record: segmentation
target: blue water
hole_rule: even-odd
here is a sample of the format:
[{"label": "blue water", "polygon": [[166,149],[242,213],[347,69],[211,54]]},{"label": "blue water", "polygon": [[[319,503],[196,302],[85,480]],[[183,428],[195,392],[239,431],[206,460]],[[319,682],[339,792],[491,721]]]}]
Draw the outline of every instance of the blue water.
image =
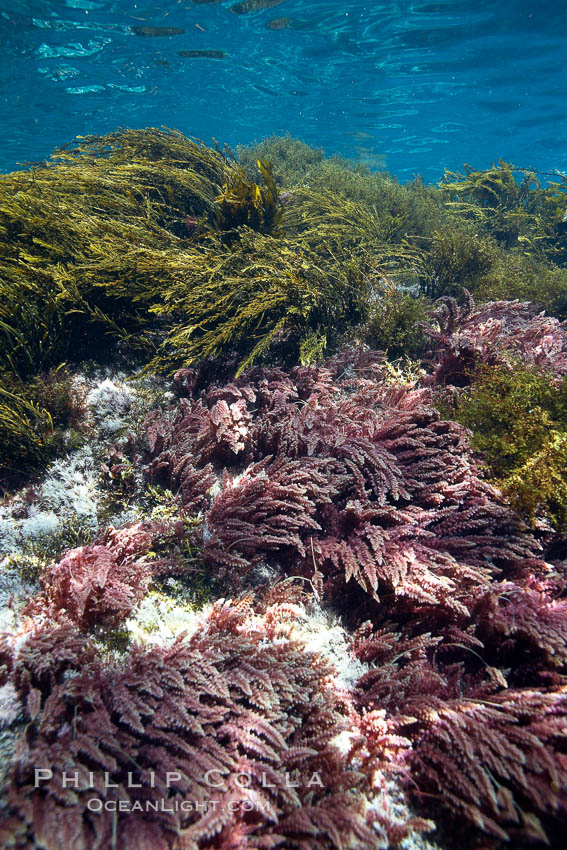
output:
[{"label": "blue water", "polygon": [[[465,161],[480,169],[500,157],[519,165],[544,171],[567,170],[567,0],[533,0],[406,2],[332,2],[328,0],[285,0],[270,8],[239,15],[229,9],[235,3],[180,0],[152,4],[105,0],[60,0],[56,2],[9,0],[0,4],[1,61],[0,66],[0,170],[7,171],[24,162],[44,159],[54,147],[79,134],[109,132],[117,127],[170,126],[209,142],[213,137],[232,146],[288,131],[309,143],[392,172],[405,179],[420,172],[428,182],[439,179],[445,169],[458,170]],[[144,37],[133,32],[135,26],[175,27],[185,31],[174,36]],[[224,58],[180,57],[183,50],[224,52]],[[269,23],[280,18],[289,19],[274,30]]]}]

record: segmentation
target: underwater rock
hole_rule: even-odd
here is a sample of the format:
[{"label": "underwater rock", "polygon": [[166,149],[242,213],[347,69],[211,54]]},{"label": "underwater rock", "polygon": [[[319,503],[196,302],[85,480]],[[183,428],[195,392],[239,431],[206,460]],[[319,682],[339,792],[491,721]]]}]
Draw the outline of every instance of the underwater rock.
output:
[{"label": "underwater rock", "polygon": [[[58,151],[53,163],[3,178],[6,304],[0,317],[10,330],[0,350],[20,379],[7,374],[0,409],[11,464],[19,439],[41,447],[55,386],[59,408],[84,406],[84,441],[46,469],[29,463],[29,485],[0,504],[0,629],[11,633],[0,639],[0,783],[5,765],[8,819],[0,824],[0,849],[25,846],[133,850],[268,848],[433,848],[414,834],[431,826],[409,810],[393,823],[393,804],[409,795],[464,847],[557,846],[567,811],[565,741],[567,714],[567,571],[558,550],[543,549],[543,523],[527,528],[480,465],[464,421],[436,408],[442,391],[474,400],[468,365],[496,369],[519,385],[528,366],[534,373],[525,416],[531,440],[539,421],[548,432],[567,405],[560,393],[567,379],[567,323],[538,313],[531,295],[514,302],[443,298],[429,317],[419,362],[403,336],[407,364],[393,359],[388,334],[371,337],[400,279],[418,288],[425,245],[441,232],[449,259],[475,244],[476,232],[463,218],[466,245],[440,190],[351,169],[290,139],[269,139],[235,164],[229,149],[210,149],[169,131],[145,130],[90,137]],[[173,327],[159,353],[162,372],[175,372],[175,383],[86,368],[76,402],[60,372],[44,373],[69,355],[96,359],[91,318],[120,333],[116,353],[148,359]],[[225,811],[136,809],[125,826],[108,810],[90,812],[87,800],[178,801],[214,799],[199,775],[209,763],[230,778]],[[174,788],[127,786],[132,764],[185,772]],[[60,778],[77,770],[107,772],[118,785],[61,789]],[[285,769],[322,769],[324,787],[286,789]],[[268,815],[228,811],[228,804],[257,794],[268,800]],[[531,388],[549,382],[549,417],[538,420]],[[446,285],[466,286],[465,264],[454,261]],[[186,50],[181,58],[226,58],[222,50]],[[277,4],[247,0],[232,8],[236,15]],[[340,352],[322,365],[291,366],[318,360],[325,345]],[[54,773],[39,789],[33,780],[37,763]],[[237,771],[255,772],[251,789],[238,787]],[[559,221],[564,203],[540,195]],[[268,29],[297,28],[292,18],[279,18]],[[548,238],[549,257],[560,258],[560,242]],[[487,207],[486,228],[495,227],[497,207]],[[252,354],[261,365],[244,373]],[[422,314],[410,312],[408,331]],[[416,233],[416,249],[402,241]]]}]

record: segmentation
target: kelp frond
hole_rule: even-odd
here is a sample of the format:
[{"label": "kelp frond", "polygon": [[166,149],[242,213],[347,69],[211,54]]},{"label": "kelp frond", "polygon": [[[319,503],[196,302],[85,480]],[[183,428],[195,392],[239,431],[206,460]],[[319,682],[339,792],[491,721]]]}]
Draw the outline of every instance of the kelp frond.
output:
[{"label": "kelp frond", "polygon": [[22,466],[29,468],[40,462],[45,453],[45,441],[53,431],[53,421],[49,412],[35,403],[9,390],[0,383],[0,442],[2,446],[2,455],[0,459],[0,491],[4,486],[6,481],[15,474],[22,471]]},{"label": "kelp frond", "polygon": [[271,163],[258,159],[256,165],[264,180],[265,186],[260,186],[249,178],[243,166],[236,166],[230,175],[230,179],[225,182],[221,194],[215,199],[217,206],[217,226],[220,231],[232,231],[242,226],[247,226],[261,233],[272,233],[276,231],[282,214],[277,206],[278,192],[272,171]]},{"label": "kelp frond", "polygon": [[[164,250],[183,246],[216,221],[218,191],[236,167],[224,154],[170,130],[123,130],[103,137],[89,136],[56,151],[50,161],[33,169],[0,176],[0,365],[24,376],[57,363],[79,344],[92,315],[88,308],[104,310],[120,325],[132,329],[144,324],[144,317],[131,308],[131,298],[151,288],[138,269],[138,254],[148,252],[158,256]],[[108,283],[118,284],[110,302]],[[76,311],[84,315],[81,322]]]},{"label": "kelp frond", "polygon": [[543,188],[535,172],[518,168],[500,159],[497,165],[493,163],[490,169],[479,171],[468,165],[464,165],[465,175],[447,171],[440,185],[440,189],[448,207],[455,215],[473,220],[507,247],[520,246],[524,252],[562,263],[567,260],[567,253],[564,246],[565,224],[565,215],[567,208],[567,177],[558,174],[558,180]]},{"label": "kelp frond", "polygon": [[219,355],[225,348],[237,348],[242,356],[240,371],[265,351],[276,338],[288,337],[297,358],[301,346],[302,360],[311,360],[324,346],[323,337],[335,335],[362,315],[374,271],[368,259],[336,257],[331,265],[306,246],[284,238],[278,239],[241,227],[238,242],[230,248],[223,247],[218,237],[209,239],[206,250],[188,252],[183,260],[184,273],[162,292],[163,303],[153,307],[152,311],[175,322],[153,365],[170,372],[174,365],[189,365],[205,357]]}]

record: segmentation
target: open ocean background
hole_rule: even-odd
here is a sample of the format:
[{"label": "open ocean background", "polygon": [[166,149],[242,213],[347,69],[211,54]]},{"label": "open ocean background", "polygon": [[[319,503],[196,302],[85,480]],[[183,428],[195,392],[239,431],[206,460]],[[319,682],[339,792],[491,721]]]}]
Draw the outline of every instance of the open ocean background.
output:
[{"label": "open ocean background", "polygon": [[[287,132],[313,145],[407,179],[420,172],[427,182],[439,180],[444,169],[459,170],[466,161],[480,170],[499,158],[544,172],[567,169],[567,2],[524,0],[440,0],[436,2],[330,2],[326,0],[285,0],[245,13],[233,3],[181,0],[153,4],[108,0],[6,0],[0,4],[0,128],[0,170],[9,171],[26,162],[39,160],[78,134],[103,134],[119,127],[168,126],[210,143],[213,137],[232,146]],[[133,27],[166,27],[184,31],[173,35],[139,35]],[[215,51],[213,56],[179,55],[186,51]]]}]

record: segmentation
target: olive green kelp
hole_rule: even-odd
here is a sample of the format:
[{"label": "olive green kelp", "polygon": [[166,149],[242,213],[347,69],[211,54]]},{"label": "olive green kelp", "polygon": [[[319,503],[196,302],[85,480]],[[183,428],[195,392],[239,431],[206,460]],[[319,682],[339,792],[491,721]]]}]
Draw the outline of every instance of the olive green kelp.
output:
[{"label": "olive green kelp", "polygon": [[46,385],[40,378],[64,361],[96,356],[108,347],[108,328],[133,335],[141,343],[147,322],[144,302],[153,301],[153,290],[160,287],[160,278],[146,278],[139,259],[148,251],[156,260],[164,250],[182,251],[200,229],[217,223],[217,194],[235,166],[229,156],[166,129],[141,131],[126,130],[103,137],[86,137],[56,151],[49,161],[0,177],[0,441],[4,447],[0,461],[0,480],[13,468],[37,467],[52,441],[52,421],[44,406],[44,392],[35,393],[31,384]]},{"label": "olive green kelp", "polygon": [[466,175],[447,174],[440,187],[427,186],[418,178],[404,185],[388,174],[353,166],[338,157],[328,158],[289,137],[268,139],[256,147],[239,149],[240,163],[228,148],[210,147],[172,130],[149,128],[80,138],[54,152],[50,160],[0,178],[0,441],[18,448],[21,465],[36,464],[49,435],[50,419],[39,396],[21,388],[62,365],[126,352],[140,366],[165,373],[227,351],[235,352],[240,371],[257,359],[310,363],[342,342],[361,341],[399,355],[419,356],[422,341],[418,327],[429,299],[470,289],[478,301],[521,297],[562,316],[567,310],[567,259],[564,254],[567,184],[562,178],[543,189],[536,177],[502,162],[481,173],[466,166]]},{"label": "olive green kelp", "polygon": [[48,419],[26,394],[18,400],[13,381],[24,382],[66,362],[102,356],[108,349],[108,334],[127,342],[128,351],[141,351],[145,363],[166,373],[229,347],[238,351],[242,367],[264,352],[277,340],[285,340],[292,358],[310,362],[347,327],[362,320],[370,291],[380,279],[382,265],[397,261],[398,247],[391,257],[376,213],[327,191],[298,192],[291,202],[281,203],[270,161],[258,157],[252,173],[239,164],[228,148],[212,148],[167,129],[121,130],[103,137],[82,137],[55,152],[49,161],[0,177],[0,372],[4,398],[13,400],[0,416],[0,436],[15,435],[16,411],[20,411],[18,438],[29,434],[29,460],[35,464]]}]

